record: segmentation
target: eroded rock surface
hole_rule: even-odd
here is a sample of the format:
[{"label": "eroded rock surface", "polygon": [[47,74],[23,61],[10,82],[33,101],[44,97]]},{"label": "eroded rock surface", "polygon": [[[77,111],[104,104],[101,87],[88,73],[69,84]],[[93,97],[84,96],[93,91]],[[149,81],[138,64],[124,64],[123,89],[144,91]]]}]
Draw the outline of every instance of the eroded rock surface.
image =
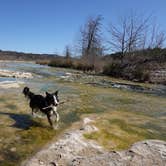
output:
[{"label": "eroded rock surface", "polygon": [[0,82],[0,88],[4,89],[15,88],[19,88],[21,84],[24,84],[24,82],[18,81],[2,81],[4,82]]},{"label": "eroded rock surface", "polygon": [[84,120],[82,128],[75,130],[70,131],[65,133],[61,138],[47,147],[40,151],[34,156],[30,159],[22,164],[24,166],[82,166],[129,166],[127,165],[134,166],[138,166],[142,165],[151,166],[153,165],[164,166],[166,165],[166,142],[158,140],[147,140],[135,143],[128,150],[120,151],[112,151],[110,152],[105,150],[100,146],[94,142],[86,139],[83,136],[84,133],[91,132],[98,129],[91,124],[92,121],[86,118]]},{"label": "eroded rock surface", "polygon": [[32,78],[33,77],[31,73],[25,72],[12,71],[3,69],[0,69],[0,77],[7,77],[22,78]]}]

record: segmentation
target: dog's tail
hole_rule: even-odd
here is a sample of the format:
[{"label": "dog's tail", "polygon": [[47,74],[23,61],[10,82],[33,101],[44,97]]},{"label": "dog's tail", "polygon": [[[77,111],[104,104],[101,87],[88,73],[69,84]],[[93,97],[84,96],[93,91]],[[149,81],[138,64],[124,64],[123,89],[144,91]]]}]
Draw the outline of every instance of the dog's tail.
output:
[{"label": "dog's tail", "polygon": [[23,92],[23,93],[25,96],[26,97],[30,99],[34,96],[34,93],[30,92],[30,89],[28,87],[24,87]]}]

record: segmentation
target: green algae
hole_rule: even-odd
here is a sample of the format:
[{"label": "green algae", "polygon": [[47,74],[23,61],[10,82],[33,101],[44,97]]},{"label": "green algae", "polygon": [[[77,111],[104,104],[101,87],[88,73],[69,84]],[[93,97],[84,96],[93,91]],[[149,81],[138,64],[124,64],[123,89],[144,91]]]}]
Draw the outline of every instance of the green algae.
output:
[{"label": "green algae", "polygon": [[[166,110],[165,111],[166,105],[165,99],[166,98],[147,94],[139,93],[119,89],[99,87],[86,84],[81,84],[77,82],[70,82],[59,79],[55,76],[51,75],[45,77],[45,74],[43,78],[35,78],[29,82],[27,81],[26,85],[32,88],[32,92],[44,94],[46,90],[53,92],[57,89],[59,89],[59,95],[60,101],[65,101],[65,104],[59,106],[58,111],[60,115],[59,130],[52,130],[49,125],[46,118],[40,119],[31,117],[31,111],[28,105],[28,102],[22,94],[22,87],[17,89],[6,90],[6,94],[0,93],[0,108],[1,106],[0,114],[1,118],[0,125],[1,123],[0,134],[0,165],[3,166],[18,165],[25,159],[31,156],[46,144],[50,142],[66,129],[75,122],[80,121],[83,116],[92,116],[95,121],[94,124],[99,130],[99,131],[84,134],[85,138],[95,140],[101,145],[110,150],[124,149],[130,146],[132,143],[146,139],[159,139],[166,140],[165,128]],[[46,72],[56,72],[56,69],[51,69]],[[121,82],[127,82],[125,81],[115,79],[114,81]],[[140,85],[149,87],[152,85],[145,85],[140,84]],[[41,71],[35,70],[37,74]],[[46,70],[42,69],[42,73]],[[103,77],[105,79],[109,78]]]}]

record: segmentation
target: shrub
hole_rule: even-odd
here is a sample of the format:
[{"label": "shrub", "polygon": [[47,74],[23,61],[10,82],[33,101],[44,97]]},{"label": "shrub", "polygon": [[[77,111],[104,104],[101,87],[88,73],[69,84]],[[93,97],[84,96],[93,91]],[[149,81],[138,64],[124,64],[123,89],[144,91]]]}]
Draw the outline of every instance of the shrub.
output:
[{"label": "shrub", "polygon": [[122,73],[120,72],[122,72],[121,68],[122,68],[120,64],[121,63],[113,63],[109,64],[105,66],[104,66],[103,70],[103,74],[104,74],[116,77],[121,77]]},{"label": "shrub", "polygon": [[72,68],[73,65],[71,61],[67,61],[64,59],[56,59],[58,60],[53,60],[48,63],[49,66],[56,67],[61,67],[68,68]]},{"label": "shrub", "polygon": [[134,71],[133,69],[132,76],[133,74],[133,79],[135,79],[141,82],[149,81],[150,76],[148,71],[143,68],[144,67],[140,68],[142,67],[137,67],[137,69],[136,67]]}]

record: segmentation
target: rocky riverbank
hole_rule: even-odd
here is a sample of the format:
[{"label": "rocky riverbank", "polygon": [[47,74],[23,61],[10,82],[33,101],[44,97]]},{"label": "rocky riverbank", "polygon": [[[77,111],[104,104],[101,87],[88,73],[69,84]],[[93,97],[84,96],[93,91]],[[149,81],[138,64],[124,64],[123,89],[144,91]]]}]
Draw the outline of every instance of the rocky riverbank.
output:
[{"label": "rocky riverbank", "polygon": [[2,81],[4,82],[0,82],[0,88],[4,89],[15,88],[19,88],[21,84],[24,84],[24,82],[18,81]]},{"label": "rocky riverbank", "polygon": [[40,151],[30,159],[22,164],[22,166],[64,166],[68,165],[73,166],[99,166],[103,165],[104,166],[125,165],[138,166],[143,165],[150,166],[154,165],[163,166],[166,164],[166,142],[158,140],[147,140],[135,143],[129,149],[121,151],[108,151],[104,149],[94,141],[90,141],[84,138],[84,134],[98,130],[93,124],[92,120],[88,118],[84,118],[82,125],[76,125],[78,129],[73,129],[66,132],[56,141],[51,144]]},{"label": "rocky riverbank", "polygon": [[22,78],[32,78],[33,77],[31,73],[27,72],[23,72],[13,71],[2,69],[0,69],[0,77],[7,77]]},{"label": "rocky riverbank", "polygon": [[15,88],[19,88],[21,84],[24,84],[24,81],[17,80],[17,78],[20,79],[29,79],[33,78],[33,75],[31,73],[27,72],[21,72],[8,70],[4,69],[0,69],[0,88],[4,89]]}]

